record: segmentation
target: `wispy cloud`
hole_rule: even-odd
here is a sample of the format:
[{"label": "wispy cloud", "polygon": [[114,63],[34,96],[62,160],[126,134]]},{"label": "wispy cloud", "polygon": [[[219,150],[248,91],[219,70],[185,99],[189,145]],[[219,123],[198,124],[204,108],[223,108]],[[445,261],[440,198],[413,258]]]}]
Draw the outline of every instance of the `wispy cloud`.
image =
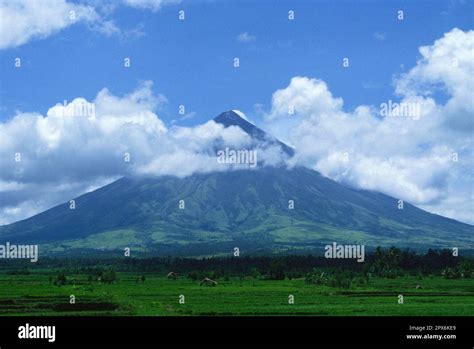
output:
[{"label": "wispy cloud", "polygon": [[169,5],[173,5],[178,4],[182,1],[180,0],[124,0],[123,2],[127,5],[136,8],[141,9],[145,9],[150,10],[154,12],[161,10],[163,6]]},{"label": "wispy cloud", "polygon": [[378,32],[378,31],[374,33],[373,36],[376,40],[380,41],[384,41],[386,38],[386,34],[383,32]]},{"label": "wispy cloud", "polygon": [[76,24],[82,24],[90,30],[109,36],[116,35],[123,39],[135,39],[145,35],[142,23],[131,29],[121,29],[111,18],[119,5],[128,6],[155,12],[160,10],[163,6],[181,3],[180,0],[125,0],[121,3],[81,2],[76,3],[65,0],[44,0],[38,1],[16,0],[14,1],[0,1],[0,49],[14,48],[25,44],[33,40],[44,39]]},{"label": "wispy cloud", "polygon": [[248,43],[255,42],[256,40],[256,36],[252,35],[247,32],[242,32],[244,33],[240,33],[237,37],[237,41],[243,43]]},{"label": "wispy cloud", "polygon": [[79,22],[94,22],[99,18],[93,7],[82,5],[69,3],[64,0],[53,0],[35,1],[19,0],[17,1],[4,1],[0,2],[0,49],[4,49],[19,46],[27,42],[32,39],[38,39],[45,38],[67,27]]}]

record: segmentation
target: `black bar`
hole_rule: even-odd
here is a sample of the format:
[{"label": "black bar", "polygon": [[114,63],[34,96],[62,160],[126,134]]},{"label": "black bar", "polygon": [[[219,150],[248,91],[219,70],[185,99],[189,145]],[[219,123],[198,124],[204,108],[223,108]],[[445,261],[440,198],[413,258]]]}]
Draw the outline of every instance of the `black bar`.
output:
[{"label": "black bar", "polygon": [[[76,345],[88,345],[102,343],[134,343],[145,341],[165,340],[170,333],[178,330],[179,340],[186,341],[215,340],[217,334],[222,335],[227,333],[231,338],[242,339],[258,330],[261,339],[274,340],[295,337],[304,338],[315,343],[354,344],[398,344],[404,347],[437,347],[456,348],[462,344],[469,348],[474,347],[474,317],[269,317],[230,317],[0,317],[0,349],[15,347],[19,345],[37,347],[41,345],[47,347],[53,346],[60,347],[72,343]],[[48,343],[47,339],[18,339],[18,328],[26,324],[40,326],[56,326],[56,338],[54,343]],[[415,335],[438,334],[456,335],[456,339],[407,339],[407,335]],[[410,326],[422,327],[433,326],[433,330],[421,332],[409,329]],[[456,330],[434,330],[436,326],[455,326]]]}]

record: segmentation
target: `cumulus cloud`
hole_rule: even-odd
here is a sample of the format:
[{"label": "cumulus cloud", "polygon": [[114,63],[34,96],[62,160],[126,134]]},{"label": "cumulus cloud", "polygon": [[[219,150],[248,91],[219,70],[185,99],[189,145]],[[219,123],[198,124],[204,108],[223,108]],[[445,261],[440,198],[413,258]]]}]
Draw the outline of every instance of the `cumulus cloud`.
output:
[{"label": "cumulus cloud", "polygon": [[474,104],[472,96],[474,89],[474,31],[465,31],[455,28],[429,46],[423,46],[418,49],[422,57],[409,72],[400,76],[396,81],[396,93],[403,96],[432,96],[439,92],[448,94],[449,100],[445,105],[441,106],[440,112],[445,115],[446,126],[462,132],[472,132],[474,121],[472,117],[474,113]]},{"label": "cumulus cloud", "polygon": [[[288,86],[273,92],[271,109],[265,115],[267,130],[296,148],[296,153],[289,164],[308,166],[335,180],[357,187],[380,191],[415,204],[432,212],[474,223],[472,208],[473,165],[472,123],[473,107],[469,95],[474,89],[474,64],[468,54],[474,50],[473,32],[454,29],[431,45],[420,48],[421,57],[414,67],[395,79],[396,101],[382,101],[380,106],[362,105],[351,111],[344,110],[344,100],[332,94],[327,84],[322,80],[299,76],[292,78]],[[255,147],[250,137],[237,127],[224,128],[212,121],[193,127],[167,127],[156,113],[167,102],[164,96],[153,92],[152,83],[145,80],[135,91],[123,96],[116,96],[106,89],[100,90],[92,102],[79,97],[69,103],[52,106],[45,115],[38,113],[19,113],[0,125],[0,225],[27,217],[126,175],[145,176],[167,175],[186,176],[196,172],[220,171],[241,168],[224,166],[216,161],[216,150],[228,146],[235,148]],[[272,146],[258,149],[258,159],[276,165],[281,159],[281,150]],[[443,103],[436,99],[438,93],[444,93]],[[454,62],[452,69],[445,65]]]},{"label": "cumulus cloud", "polygon": [[[271,110],[266,115],[269,130],[295,147],[296,153],[293,163],[312,167],[330,178],[361,188],[380,191],[415,204],[430,211],[465,221],[474,222],[472,205],[473,165],[474,161],[472,138],[474,113],[472,99],[474,72],[474,32],[454,29],[431,45],[420,48],[421,58],[413,68],[395,80],[395,91],[399,99],[395,101],[386,101],[377,107],[362,105],[351,111],[344,111],[342,98],[334,97],[324,81],[305,77],[294,77],[286,88],[278,90],[273,94]],[[435,99],[435,90],[444,94],[447,101],[441,103]],[[388,113],[381,113],[387,105],[395,107]]]},{"label": "cumulus cloud", "polygon": [[40,39],[45,38],[76,23],[83,23],[87,25],[92,29],[96,30],[108,35],[118,32],[118,28],[110,21],[103,20],[93,7],[87,5],[70,3],[65,0],[44,0],[40,1],[32,0],[18,0],[16,1],[0,0],[0,7],[0,49],[15,47],[22,45],[33,39]]},{"label": "cumulus cloud", "polygon": [[217,161],[217,151],[226,147],[233,149],[255,149],[258,153],[258,160],[270,165],[282,158],[276,147],[266,146],[260,149],[243,130],[234,126],[225,128],[212,120],[204,124],[193,127],[167,127],[156,113],[166,102],[166,97],[152,92],[152,82],[144,81],[135,91],[123,96],[115,96],[107,89],[102,89],[92,102],[79,97],[68,103],[52,106],[44,116],[38,113],[19,113],[9,120],[0,124],[0,218],[0,224],[22,219],[108,183],[122,176],[149,176],[170,175],[182,177],[198,172],[221,171],[249,168],[248,164],[222,164]]}]

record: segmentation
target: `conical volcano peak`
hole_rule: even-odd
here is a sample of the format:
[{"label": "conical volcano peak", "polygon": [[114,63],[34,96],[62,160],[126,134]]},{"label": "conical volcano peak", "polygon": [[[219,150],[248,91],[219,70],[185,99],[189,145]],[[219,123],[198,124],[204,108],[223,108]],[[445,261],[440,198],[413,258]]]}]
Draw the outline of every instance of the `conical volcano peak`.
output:
[{"label": "conical volcano peak", "polygon": [[268,134],[264,131],[247,120],[243,117],[243,113],[237,110],[230,110],[222,113],[213,119],[217,123],[222,124],[224,127],[237,126],[239,127],[253,138],[255,141],[262,142],[272,145],[275,144],[279,145],[282,149],[284,153],[291,157],[294,153],[294,150],[290,147],[277,139]]},{"label": "conical volcano peak", "polygon": [[218,116],[214,118],[214,121],[223,125],[226,127],[233,126],[238,126],[248,132],[246,128],[251,127],[249,128],[253,127],[256,128],[256,126],[251,123],[245,118],[243,113],[237,110],[230,110],[222,113],[218,115]]}]

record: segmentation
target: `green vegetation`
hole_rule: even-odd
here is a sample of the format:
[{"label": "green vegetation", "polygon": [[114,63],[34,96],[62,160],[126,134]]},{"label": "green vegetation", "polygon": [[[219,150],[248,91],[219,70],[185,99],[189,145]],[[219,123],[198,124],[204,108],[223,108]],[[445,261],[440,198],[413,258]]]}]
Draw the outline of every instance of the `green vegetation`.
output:
[{"label": "green vegetation", "polygon": [[[425,212],[406,202],[402,211],[397,208],[398,199],[374,192],[345,187],[311,170],[297,167],[292,169],[265,167],[257,170],[228,171],[194,175],[183,178],[173,177],[145,178],[123,178],[111,184],[76,198],[76,210],[70,210],[67,202],[28,219],[0,227],[0,240],[18,243],[41,243],[41,254],[61,256],[73,256],[106,252],[118,254],[126,247],[132,248],[134,256],[145,257],[152,255],[196,256],[227,254],[236,246],[249,253],[267,254],[280,252],[295,253],[302,251],[307,254],[323,250],[323,246],[334,241],[344,244],[363,244],[368,247],[385,246],[411,247],[420,250],[450,246],[472,248],[474,244],[474,226]],[[178,209],[179,200],[185,200],[185,209]],[[289,199],[295,202],[295,209],[289,209]]]},{"label": "green vegetation", "polygon": [[[186,315],[434,315],[474,315],[474,279],[449,280],[439,276],[433,277],[422,277],[406,276],[395,279],[371,278],[368,284],[361,286],[354,284],[347,288],[342,288],[335,284],[331,286],[309,284],[302,278],[287,280],[269,280],[233,277],[218,279],[217,287],[206,287],[198,285],[201,281],[182,276],[175,280],[151,273],[123,272],[118,274],[119,281],[112,283],[89,281],[87,274],[73,274],[75,281],[59,286],[48,282],[48,271],[37,271],[28,276],[16,277],[0,274],[0,315],[145,315],[149,316]],[[288,304],[288,298],[290,294],[295,296],[295,304]],[[398,304],[398,294],[404,294],[404,304]],[[70,295],[76,296],[76,304],[69,304]],[[185,295],[185,304],[179,304],[179,295]]]},{"label": "green vegetation", "polygon": [[[452,256],[450,251],[429,251],[424,256],[392,248],[386,250],[378,249],[366,258],[366,263],[358,263],[352,260],[328,260],[322,257],[304,256],[189,259],[185,258],[117,259],[44,259],[35,264],[17,261],[1,261],[0,266],[0,315],[108,315],[113,316],[136,315],[159,316],[202,315],[409,315],[454,316],[474,314],[474,260]],[[404,298],[404,304],[397,303],[400,293]],[[185,297],[184,305],[179,302],[181,294]],[[294,296],[294,304],[289,304],[290,295]],[[70,303],[71,295],[75,296],[75,304]]]}]

